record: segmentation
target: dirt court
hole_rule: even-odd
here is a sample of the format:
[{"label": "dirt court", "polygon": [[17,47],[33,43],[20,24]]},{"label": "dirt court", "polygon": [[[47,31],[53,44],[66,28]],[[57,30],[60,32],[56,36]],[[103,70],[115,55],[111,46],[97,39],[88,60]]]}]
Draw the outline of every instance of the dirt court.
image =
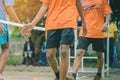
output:
[{"label": "dirt court", "polygon": [[[54,75],[50,67],[30,67],[16,66],[6,66],[5,70],[3,74],[3,75],[5,79],[6,80],[30,80],[38,78],[36,79],[38,80],[54,80]],[[110,73],[109,75],[105,75],[105,78],[101,79],[104,80],[120,80],[120,69],[110,69]],[[93,78],[95,74],[91,73],[79,73],[79,76],[77,80],[93,80]]]}]

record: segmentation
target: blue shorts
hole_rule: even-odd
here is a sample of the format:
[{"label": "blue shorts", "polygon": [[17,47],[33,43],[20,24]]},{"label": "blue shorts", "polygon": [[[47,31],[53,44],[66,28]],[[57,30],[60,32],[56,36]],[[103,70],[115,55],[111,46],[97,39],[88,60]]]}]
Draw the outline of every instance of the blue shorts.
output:
[{"label": "blue shorts", "polygon": [[2,45],[8,42],[9,42],[9,36],[7,26],[6,24],[1,24],[3,28],[4,32],[4,34],[0,34],[0,45]]}]

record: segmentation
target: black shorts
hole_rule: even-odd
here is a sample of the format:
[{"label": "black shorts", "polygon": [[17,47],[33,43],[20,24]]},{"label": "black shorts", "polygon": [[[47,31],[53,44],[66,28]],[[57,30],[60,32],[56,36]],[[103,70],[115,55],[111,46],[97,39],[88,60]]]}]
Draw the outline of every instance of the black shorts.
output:
[{"label": "black shorts", "polygon": [[64,29],[52,30],[48,30],[47,35],[47,48],[58,48],[61,47],[59,46],[63,44],[66,45],[71,45],[71,44],[74,40],[74,29],[70,28],[66,28]]},{"label": "black shorts", "polygon": [[80,37],[79,36],[78,41],[77,49],[83,49],[87,50],[88,47],[91,42],[92,44],[93,51],[94,50],[97,52],[104,52],[104,48],[103,41],[104,43],[104,38],[88,38],[84,37]]}]

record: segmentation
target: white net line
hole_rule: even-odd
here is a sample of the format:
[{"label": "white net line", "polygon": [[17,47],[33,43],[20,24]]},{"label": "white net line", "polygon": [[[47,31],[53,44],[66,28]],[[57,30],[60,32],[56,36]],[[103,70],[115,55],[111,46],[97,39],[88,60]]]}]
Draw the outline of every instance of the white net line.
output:
[{"label": "white net line", "polygon": [[[2,20],[0,20],[0,23],[2,23],[14,26],[18,27],[22,27],[26,24],[21,24],[13,22]],[[36,30],[45,31],[45,28],[37,26],[36,26],[32,29]]]}]

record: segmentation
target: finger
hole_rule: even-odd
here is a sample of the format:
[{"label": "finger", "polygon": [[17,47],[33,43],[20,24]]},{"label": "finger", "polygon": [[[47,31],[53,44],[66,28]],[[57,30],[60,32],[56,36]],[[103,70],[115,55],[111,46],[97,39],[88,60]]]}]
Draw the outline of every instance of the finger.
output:
[{"label": "finger", "polygon": [[86,32],[84,32],[83,31],[82,36],[85,36],[86,34]]},{"label": "finger", "polygon": [[104,32],[105,31],[105,27],[102,27],[101,31]]},{"label": "finger", "polygon": [[31,35],[30,31],[28,34],[28,37],[32,36]]},{"label": "finger", "polygon": [[20,32],[23,36],[26,32],[25,30],[26,30],[24,26],[23,28],[21,28]]},{"label": "finger", "polygon": [[23,36],[26,36],[26,32],[21,32],[22,37]]},{"label": "finger", "polygon": [[102,32],[106,32],[105,28],[104,30],[103,28]]},{"label": "finger", "polygon": [[20,33],[21,35],[23,33],[23,29],[25,28],[20,28]]},{"label": "finger", "polygon": [[26,34],[29,38],[31,34],[31,32],[30,31],[26,31],[25,35]]},{"label": "finger", "polygon": [[22,33],[26,36],[28,36],[28,32],[24,31],[26,32]]},{"label": "finger", "polygon": [[31,32],[29,32],[29,38],[31,36]]},{"label": "finger", "polygon": [[21,27],[23,28],[20,28],[20,32],[23,32],[25,29],[25,27]]},{"label": "finger", "polygon": [[25,36],[30,37],[30,34],[28,33],[25,34],[27,35]]},{"label": "finger", "polygon": [[100,31],[105,32],[105,30],[103,29]]}]

